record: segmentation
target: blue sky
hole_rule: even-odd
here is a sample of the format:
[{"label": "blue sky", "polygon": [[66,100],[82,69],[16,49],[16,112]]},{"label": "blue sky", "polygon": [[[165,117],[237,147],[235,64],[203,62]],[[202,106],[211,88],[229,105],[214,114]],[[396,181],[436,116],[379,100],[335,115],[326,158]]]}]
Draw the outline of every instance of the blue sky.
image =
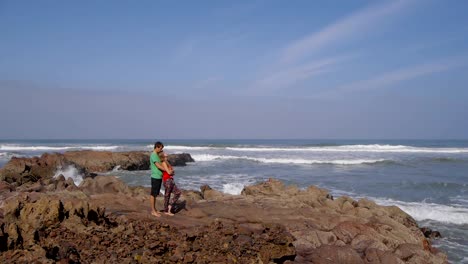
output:
[{"label": "blue sky", "polygon": [[468,2],[419,0],[397,1],[191,1],[173,3],[157,1],[9,1],[0,1],[0,138],[371,138],[468,138],[468,15]]}]

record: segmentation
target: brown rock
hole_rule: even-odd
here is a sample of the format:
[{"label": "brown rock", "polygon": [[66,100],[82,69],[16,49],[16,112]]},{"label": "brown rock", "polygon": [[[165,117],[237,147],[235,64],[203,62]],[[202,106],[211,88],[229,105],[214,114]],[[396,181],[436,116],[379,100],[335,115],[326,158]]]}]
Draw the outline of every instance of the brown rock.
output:
[{"label": "brown rock", "polygon": [[[27,158],[19,158],[13,157],[4,167],[0,169],[0,181],[5,181],[8,183],[17,183],[21,185],[28,182],[36,182],[40,179],[46,180],[51,178],[56,174],[59,169],[65,169],[71,166],[75,167],[79,173],[85,177],[91,177],[95,176],[94,172],[106,172],[118,167],[124,170],[149,170],[149,158],[150,152],[137,151],[127,152],[94,151],[86,150],[83,151],[72,151],[61,154],[57,153],[50,154],[46,153],[39,157]],[[194,162],[189,153],[169,155],[169,160],[173,162],[172,166],[184,166],[188,162]]]},{"label": "brown rock", "polygon": [[440,238],[442,237],[439,231],[434,231],[431,229],[427,227],[423,227],[419,229],[423,232],[423,233],[426,238],[435,239]]},{"label": "brown rock", "polygon": [[186,166],[186,163],[190,162],[194,162],[194,160],[189,153],[181,153],[179,154],[170,154],[168,155],[168,159],[169,163],[173,166]]},{"label": "brown rock", "polygon": [[14,187],[12,185],[5,181],[0,181],[0,194],[4,193],[5,192],[10,192],[14,190]]},{"label": "brown rock", "polygon": [[45,153],[41,157],[25,158],[19,158],[13,157],[4,167],[0,169],[0,179],[9,183],[18,182],[16,183],[22,184],[28,182],[35,182],[40,179],[44,179],[51,178],[56,172],[58,167],[65,167],[71,164],[60,154],[51,154]]},{"label": "brown rock", "polygon": [[352,249],[351,247],[347,246],[336,246],[324,245],[312,251],[309,260],[313,263],[328,263],[332,264],[336,263],[359,264],[364,263],[359,254]]},{"label": "brown rock", "polygon": [[[334,199],[325,190],[313,187],[301,190],[294,186],[286,186],[276,179],[244,188],[244,195],[225,195],[207,186],[202,187],[200,192],[188,191],[183,193],[181,201],[185,208],[171,217],[164,215],[157,219],[149,214],[149,190],[144,188],[131,188],[113,176],[99,176],[85,179],[82,185],[73,190],[63,178],[42,182],[48,186],[64,184],[65,189],[51,193],[31,192],[21,193],[11,192],[0,208],[5,214],[0,221],[0,248],[8,250],[0,252],[0,261],[20,262],[26,258],[26,253],[18,250],[37,247],[43,248],[45,252],[36,251],[40,256],[58,263],[65,261],[124,263],[140,262],[155,263],[183,262],[206,263],[358,263],[446,263],[446,255],[433,250],[429,243],[424,247],[424,235],[407,214],[392,207],[384,207],[365,200],[355,201],[347,197]],[[59,250],[59,245],[66,245],[73,255]],[[157,198],[157,209],[162,208],[162,197]]]},{"label": "brown rock", "polygon": [[93,179],[89,178],[84,179],[79,188],[85,193],[89,195],[93,194],[112,193],[127,194],[131,194],[132,192],[130,187],[120,180],[113,176],[98,176]]},{"label": "brown rock", "polygon": [[132,152],[120,152],[98,151],[92,151],[87,150],[83,151],[74,151],[66,152],[63,154],[66,159],[75,164],[77,164],[90,172],[103,172],[110,171],[119,165],[122,170],[144,170],[149,169],[149,152],[134,151]]},{"label": "brown rock", "polygon": [[209,186],[207,185],[203,185],[205,186],[201,186],[201,194],[204,200],[213,200],[221,198],[225,195],[224,194],[218,191],[213,189]]}]

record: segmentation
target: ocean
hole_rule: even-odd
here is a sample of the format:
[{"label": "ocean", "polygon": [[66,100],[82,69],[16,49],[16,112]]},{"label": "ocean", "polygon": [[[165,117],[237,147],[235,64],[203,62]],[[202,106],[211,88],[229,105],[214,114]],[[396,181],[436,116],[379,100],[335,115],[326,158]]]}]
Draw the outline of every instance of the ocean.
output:
[{"label": "ocean", "polygon": [[[416,219],[420,226],[426,226],[441,232],[443,238],[434,241],[435,246],[447,253],[451,263],[468,263],[468,140],[162,140],[168,153],[190,153],[196,162],[189,164],[185,167],[176,167],[176,183],[183,189],[193,189],[198,190],[201,185],[207,184],[220,191],[231,194],[240,194],[244,186],[263,181],[271,177],[279,179],[288,184],[293,184],[303,188],[314,185],[327,189],[336,197],[346,195],[356,199],[366,197],[382,205],[396,205]],[[113,151],[145,150],[151,152],[154,141],[150,140],[0,140],[0,168],[13,156],[24,157],[39,155],[45,152],[60,152],[85,149]],[[123,171],[116,168],[111,172],[105,174],[117,176],[130,185],[150,186],[149,171]],[[72,168],[65,171],[58,171],[80,183],[82,177]]]}]

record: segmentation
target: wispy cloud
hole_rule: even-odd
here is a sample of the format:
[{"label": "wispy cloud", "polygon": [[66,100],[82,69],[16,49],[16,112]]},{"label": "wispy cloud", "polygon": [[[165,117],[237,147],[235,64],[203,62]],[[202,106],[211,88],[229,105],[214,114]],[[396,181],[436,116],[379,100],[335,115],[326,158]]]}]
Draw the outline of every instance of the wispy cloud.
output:
[{"label": "wispy cloud", "polygon": [[187,60],[193,59],[194,56],[202,54],[206,54],[208,52],[214,52],[214,50],[218,50],[220,52],[228,53],[228,50],[231,49],[249,37],[249,33],[244,31],[241,29],[234,29],[232,30],[227,30],[218,34],[199,34],[195,36],[190,36],[174,48],[173,63],[186,63],[186,59]]},{"label": "wispy cloud", "polygon": [[280,63],[292,63],[304,57],[312,54],[331,44],[335,43],[353,35],[365,32],[365,31],[378,26],[378,22],[386,19],[390,16],[398,13],[404,6],[408,5],[411,1],[406,1],[401,0],[397,1],[390,1],[376,6],[372,6],[359,11],[326,27],[319,31],[311,34],[293,42],[286,46],[282,52]]},{"label": "wispy cloud", "polygon": [[344,56],[338,56],[319,60],[296,66],[283,69],[272,73],[266,76],[255,81],[252,86],[255,87],[256,93],[262,93],[266,91],[272,91],[277,90],[283,87],[287,87],[310,78],[314,76],[318,76],[333,71],[337,64],[355,57],[355,55],[348,55]]},{"label": "wispy cloud", "polygon": [[316,77],[320,75],[338,70],[340,65],[346,60],[355,59],[357,55],[337,56],[332,56],[325,58],[318,57],[318,52],[326,51],[330,46],[345,40],[348,37],[363,33],[379,26],[379,22],[383,21],[396,14],[411,1],[391,1],[369,7],[356,12],[325,27],[317,32],[308,35],[298,40],[292,41],[279,51],[276,62],[272,63],[273,66],[269,66],[267,71],[252,82],[250,93],[257,94],[261,92],[277,90],[281,88],[286,88],[312,77]]},{"label": "wispy cloud", "polygon": [[434,62],[404,68],[385,73],[369,79],[361,80],[333,88],[318,96],[320,97],[327,96],[335,96],[339,94],[385,88],[398,83],[437,73],[443,72],[460,67],[468,65],[468,61],[466,56],[462,56],[455,58],[448,58]]}]

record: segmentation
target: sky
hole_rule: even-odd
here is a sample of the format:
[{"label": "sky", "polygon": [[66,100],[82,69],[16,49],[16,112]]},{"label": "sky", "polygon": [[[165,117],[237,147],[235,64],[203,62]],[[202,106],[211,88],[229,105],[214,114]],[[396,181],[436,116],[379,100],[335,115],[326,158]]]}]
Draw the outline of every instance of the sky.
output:
[{"label": "sky", "polygon": [[399,1],[275,1],[48,1],[21,1],[0,0],[0,139],[325,139],[468,139],[468,1],[411,0]]}]

